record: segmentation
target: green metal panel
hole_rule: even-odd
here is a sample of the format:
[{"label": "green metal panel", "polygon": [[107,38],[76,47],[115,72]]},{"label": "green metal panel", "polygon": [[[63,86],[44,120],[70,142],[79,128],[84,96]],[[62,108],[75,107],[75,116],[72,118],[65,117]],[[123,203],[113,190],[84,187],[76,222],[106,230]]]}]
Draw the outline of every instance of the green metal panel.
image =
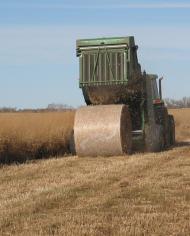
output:
[{"label": "green metal panel", "polygon": [[131,57],[130,56],[130,49],[135,46],[134,41],[134,37],[130,36],[130,37],[105,38],[91,39],[87,39],[77,40],[77,56],[79,57],[80,71],[80,87],[89,86],[112,85],[122,84],[126,85],[129,79],[130,61]]},{"label": "green metal panel", "polygon": [[77,49],[78,47],[91,46],[96,46],[105,44],[106,45],[110,45],[127,44],[129,46],[133,44],[134,44],[134,38],[133,36],[129,36],[127,37],[118,37],[102,38],[86,39],[81,39],[77,40]]}]

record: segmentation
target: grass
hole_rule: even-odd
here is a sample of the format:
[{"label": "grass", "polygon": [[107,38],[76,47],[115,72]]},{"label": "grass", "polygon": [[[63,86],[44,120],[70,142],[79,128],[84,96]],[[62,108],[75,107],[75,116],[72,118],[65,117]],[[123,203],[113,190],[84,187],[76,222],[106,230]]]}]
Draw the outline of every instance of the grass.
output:
[{"label": "grass", "polygon": [[182,146],[172,150],[157,154],[137,154],[129,157],[93,158],[85,158],[69,157],[58,159],[37,160],[27,164],[7,166],[2,166],[0,170],[0,235],[188,235],[190,231],[190,146]]},{"label": "grass", "polygon": [[0,163],[8,163],[13,161],[20,162],[30,159],[42,158],[52,156],[59,156],[69,152],[69,139],[72,131],[74,119],[74,112],[70,111],[66,112],[28,113],[0,113],[0,133]]}]

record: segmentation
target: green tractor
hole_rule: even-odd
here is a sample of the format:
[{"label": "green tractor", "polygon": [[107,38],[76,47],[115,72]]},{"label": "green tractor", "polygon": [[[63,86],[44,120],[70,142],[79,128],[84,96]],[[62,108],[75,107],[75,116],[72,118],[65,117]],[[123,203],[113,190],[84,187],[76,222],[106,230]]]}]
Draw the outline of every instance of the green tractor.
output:
[{"label": "green tractor", "polygon": [[141,150],[151,152],[159,152],[175,144],[175,125],[173,116],[168,114],[168,111],[162,99],[161,82],[162,78],[159,79],[159,90],[157,84],[157,75],[151,74],[147,74],[141,71],[141,67],[138,61],[137,54],[138,46],[135,45],[134,36],[127,37],[88,39],[77,40],[77,55],[79,58],[79,68],[80,74],[79,85],[82,90],[87,106],[78,109],[75,116],[74,133],[75,150],[78,156],[103,156],[121,155],[132,152],[134,150]]}]

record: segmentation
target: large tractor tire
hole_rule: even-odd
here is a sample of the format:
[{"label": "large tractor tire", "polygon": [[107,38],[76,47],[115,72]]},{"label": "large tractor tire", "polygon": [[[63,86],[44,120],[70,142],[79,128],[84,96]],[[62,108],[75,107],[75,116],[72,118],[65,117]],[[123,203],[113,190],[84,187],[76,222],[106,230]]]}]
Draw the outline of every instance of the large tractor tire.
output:
[{"label": "large tractor tire", "polygon": [[146,125],[145,126],[145,138],[144,136],[145,142],[145,150],[149,152],[159,152],[163,150],[164,148],[164,129],[162,125],[152,124],[153,125],[148,124]]},{"label": "large tractor tire", "polygon": [[168,118],[169,116],[169,130],[170,144],[171,146],[175,144],[175,123],[173,115],[169,115]]},{"label": "large tractor tire", "polygon": [[164,136],[164,148],[168,148],[170,145],[170,129],[169,118],[168,111],[166,107],[164,107],[163,110],[163,120],[162,124],[164,128],[163,134]]}]

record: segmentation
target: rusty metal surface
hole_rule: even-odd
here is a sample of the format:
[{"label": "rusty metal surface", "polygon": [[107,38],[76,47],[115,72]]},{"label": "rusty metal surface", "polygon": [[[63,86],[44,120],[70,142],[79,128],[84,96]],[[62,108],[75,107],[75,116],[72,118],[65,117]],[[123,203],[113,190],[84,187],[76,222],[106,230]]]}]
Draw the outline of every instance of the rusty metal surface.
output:
[{"label": "rusty metal surface", "polygon": [[76,152],[78,156],[105,156],[122,155],[125,153],[130,152],[132,143],[131,132],[131,123],[129,111],[127,106],[123,105],[99,105],[97,106],[91,106],[83,107],[77,110],[75,118],[74,131],[74,135]]}]

